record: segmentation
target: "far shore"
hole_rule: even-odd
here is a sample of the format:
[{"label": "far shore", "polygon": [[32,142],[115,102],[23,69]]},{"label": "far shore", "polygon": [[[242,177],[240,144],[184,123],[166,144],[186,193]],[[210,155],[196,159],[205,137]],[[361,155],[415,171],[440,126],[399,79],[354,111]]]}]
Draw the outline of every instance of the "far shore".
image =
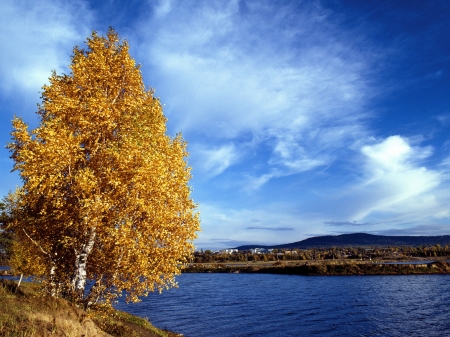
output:
[{"label": "far shore", "polygon": [[182,271],[184,273],[259,273],[280,274],[303,275],[312,276],[331,275],[335,276],[344,275],[403,275],[426,274],[450,274],[450,268],[449,257],[440,257],[438,258],[412,258],[397,260],[317,260],[295,261],[259,262],[197,263],[193,263],[186,266]]},{"label": "far shore", "polygon": [[[440,257],[429,258],[421,257],[412,257],[400,259],[356,260],[351,259],[305,260],[296,261],[256,262],[224,262],[202,263],[192,263],[188,264],[182,269],[182,273],[258,273],[281,274],[304,275],[310,276],[331,275],[394,275],[423,274],[450,274],[450,257]],[[0,265],[0,276],[14,276],[8,269],[2,270],[1,269],[9,267],[6,265]]]}]

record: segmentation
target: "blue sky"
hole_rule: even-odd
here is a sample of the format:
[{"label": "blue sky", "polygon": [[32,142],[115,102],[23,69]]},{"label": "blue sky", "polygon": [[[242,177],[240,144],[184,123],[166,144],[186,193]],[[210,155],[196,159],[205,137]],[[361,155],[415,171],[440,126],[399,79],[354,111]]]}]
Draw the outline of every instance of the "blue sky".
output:
[{"label": "blue sky", "polygon": [[[0,7],[0,143],[9,142],[13,115],[21,116],[34,128],[37,124],[36,105],[40,100],[40,91],[53,70],[67,74],[72,48],[83,43],[93,29],[104,35],[110,25],[130,43],[130,54],[141,64],[145,84],[155,89],[165,107],[170,136],[181,131],[189,144],[189,164],[193,167],[192,194],[201,211],[202,231],[195,243],[198,248],[217,249],[247,244],[274,244],[298,241],[312,236],[358,232],[386,235],[450,235],[450,1],[266,1],[262,0],[236,1],[117,1],[59,1],[53,0],[25,1],[5,0]],[[4,196],[21,183],[16,173],[10,173],[12,166],[8,151],[3,146],[0,150],[0,195]]]}]

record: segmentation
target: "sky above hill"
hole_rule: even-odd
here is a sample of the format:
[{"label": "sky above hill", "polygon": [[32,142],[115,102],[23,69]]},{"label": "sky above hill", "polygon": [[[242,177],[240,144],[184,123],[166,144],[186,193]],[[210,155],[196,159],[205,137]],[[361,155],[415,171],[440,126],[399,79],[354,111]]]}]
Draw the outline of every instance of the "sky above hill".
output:
[{"label": "sky above hill", "polygon": [[[73,46],[82,44],[94,29],[103,35],[111,25],[130,45],[130,54],[141,66],[145,84],[154,89],[164,106],[170,136],[180,132],[189,144],[189,165],[193,167],[192,195],[201,212],[202,230],[194,244],[200,249],[220,249],[246,244],[276,244],[298,241],[312,236],[360,232],[384,235],[450,235],[450,1],[352,1],[204,0],[168,1],[82,0],[62,1],[56,0],[26,1],[4,0],[0,7],[0,144],[10,141],[11,121],[14,115],[20,116],[33,128],[37,126],[36,104],[40,102],[40,91],[53,70],[60,74],[67,73]],[[17,173],[10,173],[13,165],[5,146],[0,147],[0,197],[21,184]]]}]

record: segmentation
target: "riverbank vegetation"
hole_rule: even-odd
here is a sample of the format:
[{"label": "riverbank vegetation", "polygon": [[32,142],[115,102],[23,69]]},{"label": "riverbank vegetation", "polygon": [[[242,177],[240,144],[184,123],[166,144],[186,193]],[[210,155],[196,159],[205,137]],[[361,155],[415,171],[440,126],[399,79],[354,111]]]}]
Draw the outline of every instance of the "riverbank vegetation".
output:
[{"label": "riverbank vegetation", "polygon": [[450,263],[445,261],[423,262],[418,261],[414,262],[395,263],[378,263],[371,261],[320,261],[301,262],[278,262],[272,263],[230,264],[191,264],[182,271],[186,273],[257,273],[280,274],[314,276],[334,276],[367,275],[399,275],[422,274],[450,274]]},{"label": "riverbank vegetation", "polygon": [[182,272],[230,272],[235,273],[244,272],[272,273],[306,275],[383,275],[406,274],[446,274],[450,273],[449,263],[445,261],[450,259],[450,247],[437,245],[419,247],[403,246],[380,247],[376,246],[352,247],[328,247],[305,249],[273,249],[269,250],[257,249],[252,250],[220,252],[205,251],[195,252],[191,262]]},{"label": "riverbank vegetation", "polygon": [[432,259],[450,256],[450,245],[441,246],[437,244],[428,246],[369,246],[371,245],[356,247],[326,247],[303,249],[257,249],[238,251],[223,251],[213,252],[209,250],[195,252],[191,263],[226,263],[230,262],[245,263],[285,261],[306,261],[339,260],[343,261],[360,260],[388,261],[405,260],[419,258],[427,258]]},{"label": "riverbank vegetation", "polygon": [[110,336],[119,337],[173,337],[181,335],[157,329],[147,320],[122,312],[114,310],[109,307],[94,307],[88,312],[63,299],[50,297],[42,293],[42,287],[36,283],[23,283],[18,289],[15,281],[1,279],[0,284],[0,337],[34,337],[57,336],[71,337],[90,336],[106,337]]}]

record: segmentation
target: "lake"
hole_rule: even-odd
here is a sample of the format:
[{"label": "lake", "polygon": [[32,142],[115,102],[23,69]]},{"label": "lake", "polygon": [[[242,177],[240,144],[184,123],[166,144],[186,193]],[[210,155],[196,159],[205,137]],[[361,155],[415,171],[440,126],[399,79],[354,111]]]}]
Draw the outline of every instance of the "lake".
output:
[{"label": "lake", "polygon": [[148,319],[157,327],[181,333],[186,337],[281,336],[450,336],[450,275],[340,276],[301,276],[254,274],[183,274],[178,277],[179,288],[167,290],[161,294],[152,293],[140,303],[127,305],[119,302],[117,308]]}]

